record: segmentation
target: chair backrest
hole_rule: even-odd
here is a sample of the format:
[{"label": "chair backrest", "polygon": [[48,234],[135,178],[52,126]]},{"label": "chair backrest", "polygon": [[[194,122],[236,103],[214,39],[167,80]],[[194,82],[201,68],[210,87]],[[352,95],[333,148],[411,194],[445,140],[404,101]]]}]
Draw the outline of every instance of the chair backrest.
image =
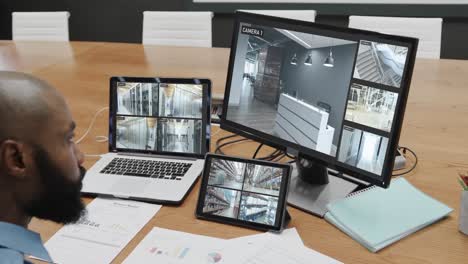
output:
[{"label": "chair backrest", "polygon": [[70,13],[65,11],[63,12],[12,12],[12,39],[16,41],[20,40],[39,41],[69,41],[69,21]]},{"label": "chair backrest", "polygon": [[143,34],[142,43],[146,45],[186,46],[203,47],[212,47],[212,22],[213,12],[170,12],[148,11],[143,11]]},{"label": "chair backrest", "polygon": [[284,18],[300,20],[311,22],[315,22],[316,12],[315,10],[239,10],[237,11],[247,12],[264,15],[273,16]]},{"label": "chair backrest", "polygon": [[417,54],[417,57],[422,58],[440,58],[442,26],[442,18],[417,18],[395,17],[354,16],[350,16],[349,21],[349,27],[374,31],[387,34],[392,34],[418,38],[419,42]]}]

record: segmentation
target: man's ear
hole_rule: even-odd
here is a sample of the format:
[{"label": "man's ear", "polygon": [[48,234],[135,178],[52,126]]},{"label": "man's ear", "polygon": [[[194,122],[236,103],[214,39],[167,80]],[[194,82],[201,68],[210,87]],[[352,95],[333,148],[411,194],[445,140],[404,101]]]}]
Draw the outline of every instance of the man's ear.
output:
[{"label": "man's ear", "polygon": [[21,179],[25,177],[25,173],[26,167],[24,161],[24,152],[25,154],[24,144],[17,141],[8,139],[0,143],[0,166],[6,173],[8,175],[12,176],[16,178]]}]

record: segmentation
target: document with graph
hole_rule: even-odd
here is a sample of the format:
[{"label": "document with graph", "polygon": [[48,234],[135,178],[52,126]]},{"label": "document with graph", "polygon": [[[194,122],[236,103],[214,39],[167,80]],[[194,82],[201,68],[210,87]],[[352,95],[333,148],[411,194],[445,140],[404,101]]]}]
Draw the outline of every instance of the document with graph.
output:
[{"label": "document with graph", "polygon": [[53,237],[49,239],[45,245],[55,263],[66,263],[64,264],[85,263],[89,264],[98,263],[110,263],[128,243],[158,211],[161,206],[157,205],[127,200],[96,198],[87,206],[87,215],[81,218],[76,224],[64,226]]},{"label": "document with graph", "polygon": [[227,263],[223,253],[226,244],[226,240],[210,237],[166,229],[155,227],[139,244],[123,263],[128,264],[155,263],[175,264],[192,263],[200,264],[217,263]]}]

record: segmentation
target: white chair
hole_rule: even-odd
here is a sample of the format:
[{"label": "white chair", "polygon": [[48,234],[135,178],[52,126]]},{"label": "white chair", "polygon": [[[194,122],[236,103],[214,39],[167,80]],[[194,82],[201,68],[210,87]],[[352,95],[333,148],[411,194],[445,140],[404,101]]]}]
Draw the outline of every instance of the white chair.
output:
[{"label": "white chair", "polygon": [[417,18],[395,17],[384,17],[362,16],[350,16],[349,21],[349,27],[353,28],[369,30],[387,34],[392,34],[418,38],[419,42],[417,54],[417,57],[422,58],[431,58],[440,59],[442,26],[442,18]]},{"label": "white chair", "polygon": [[69,21],[70,13],[65,11],[63,12],[12,12],[12,39],[16,41],[20,40],[21,41],[25,40],[30,41],[69,41]]},{"label": "white chair", "polygon": [[212,22],[213,12],[167,12],[145,11],[143,13],[143,34],[142,41],[144,45],[156,45],[179,46],[210,47],[212,46]]},{"label": "white chair", "polygon": [[271,16],[300,20],[311,22],[315,22],[316,12],[315,10],[237,10],[239,11],[252,13]]}]

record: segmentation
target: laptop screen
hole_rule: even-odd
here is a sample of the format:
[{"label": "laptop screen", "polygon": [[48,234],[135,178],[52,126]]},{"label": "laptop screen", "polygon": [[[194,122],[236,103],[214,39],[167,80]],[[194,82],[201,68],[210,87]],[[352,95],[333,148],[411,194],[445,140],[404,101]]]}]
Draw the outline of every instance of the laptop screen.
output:
[{"label": "laptop screen", "polygon": [[112,138],[113,149],[119,151],[135,151],[160,154],[204,155],[208,150],[209,146],[207,142],[209,135],[209,117],[208,113],[209,105],[209,81],[204,83],[197,79],[172,79],[115,77],[111,79],[112,94],[111,121],[110,134]]}]

